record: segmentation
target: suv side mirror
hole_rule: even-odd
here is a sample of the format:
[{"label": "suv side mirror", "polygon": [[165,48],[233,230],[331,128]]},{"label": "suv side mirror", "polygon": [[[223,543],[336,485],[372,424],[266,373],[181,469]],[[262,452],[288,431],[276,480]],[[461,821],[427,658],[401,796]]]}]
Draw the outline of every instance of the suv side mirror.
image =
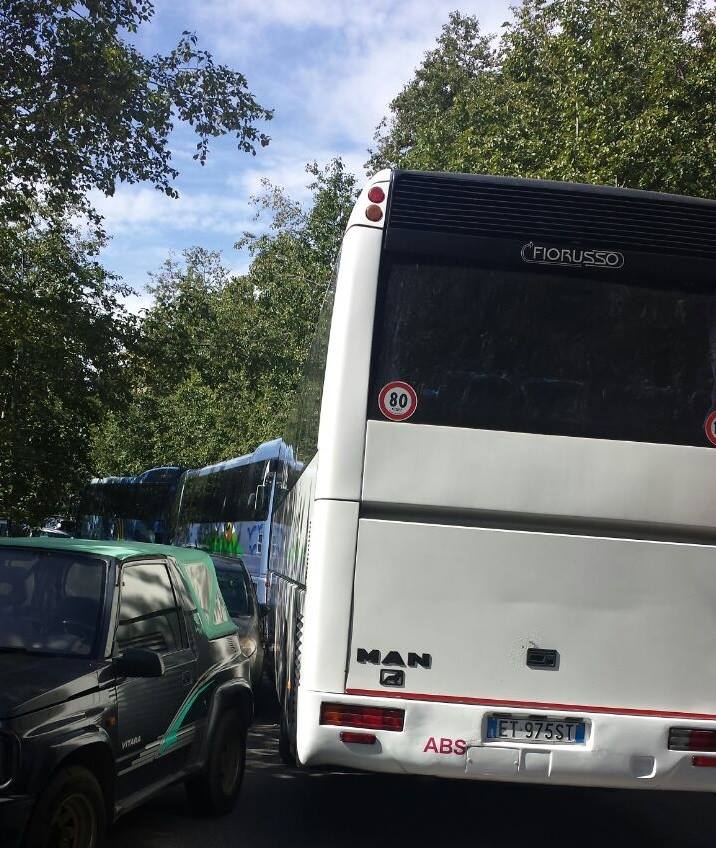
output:
[{"label": "suv side mirror", "polygon": [[164,664],[161,656],[154,651],[140,648],[128,649],[120,656],[114,660],[114,666],[118,675],[133,678],[140,678],[161,677],[164,673]]}]

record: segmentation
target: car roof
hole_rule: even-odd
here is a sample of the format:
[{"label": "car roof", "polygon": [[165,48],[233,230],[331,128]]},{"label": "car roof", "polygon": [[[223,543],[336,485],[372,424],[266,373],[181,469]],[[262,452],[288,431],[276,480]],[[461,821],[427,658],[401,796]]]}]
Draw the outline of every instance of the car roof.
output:
[{"label": "car roof", "polygon": [[214,564],[209,555],[200,549],[127,541],[104,541],[68,538],[34,537],[0,538],[0,551],[4,548],[34,549],[60,553],[90,554],[123,561],[144,557],[158,556],[171,557],[176,564],[186,587],[196,607],[204,633],[211,639],[233,634],[236,629],[230,618],[218,586]]},{"label": "car roof", "polygon": [[8,537],[0,538],[0,547],[15,547],[41,549],[61,552],[82,553],[114,558],[121,561],[142,556],[171,556],[180,563],[205,562],[207,556],[202,550],[132,541],[116,541],[50,537]]}]

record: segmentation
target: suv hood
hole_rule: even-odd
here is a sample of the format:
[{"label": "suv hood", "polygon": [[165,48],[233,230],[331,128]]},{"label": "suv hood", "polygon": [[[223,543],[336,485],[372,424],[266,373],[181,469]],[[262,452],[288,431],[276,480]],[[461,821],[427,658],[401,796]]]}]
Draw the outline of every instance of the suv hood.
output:
[{"label": "suv hood", "polygon": [[97,688],[97,663],[90,659],[49,656],[36,656],[24,653],[0,653],[0,718],[8,718],[46,708]]}]

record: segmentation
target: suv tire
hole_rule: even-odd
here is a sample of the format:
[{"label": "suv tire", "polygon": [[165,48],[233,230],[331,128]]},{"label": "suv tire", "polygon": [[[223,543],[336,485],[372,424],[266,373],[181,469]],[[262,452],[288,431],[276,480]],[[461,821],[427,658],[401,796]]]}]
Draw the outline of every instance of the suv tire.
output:
[{"label": "suv tire", "polygon": [[107,823],[105,800],[101,786],[92,772],[82,766],[70,766],[60,770],[50,781],[40,796],[33,810],[29,823],[24,844],[25,848],[52,848],[59,844],[74,848],[100,848],[104,843]]},{"label": "suv tire", "polygon": [[246,756],[246,730],[238,713],[231,710],[224,713],[220,718],[210,741],[209,751],[205,769],[199,774],[187,780],[185,784],[190,803],[195,812],[206,815],[225,815],[233,809],[243,780]]}]

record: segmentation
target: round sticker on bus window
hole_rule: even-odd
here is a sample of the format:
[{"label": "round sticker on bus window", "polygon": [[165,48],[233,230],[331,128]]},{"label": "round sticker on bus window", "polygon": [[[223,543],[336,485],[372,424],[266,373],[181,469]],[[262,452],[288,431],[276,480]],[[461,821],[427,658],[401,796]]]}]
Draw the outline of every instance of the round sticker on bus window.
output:
[{"label": "round sticker on bus window", "polygon": [[381,390],[378,397],[379,407],[383,415],[391,421],[405,421],[413,415],[417,407],[417,394],[411,385],[402,381],[392,381],[385,385]]},{"label": "round sticker on bus window", "polygon": [[704,425],[706,436],[712,445],[716,446],[716,411],[712,411],[707,417]]}]

